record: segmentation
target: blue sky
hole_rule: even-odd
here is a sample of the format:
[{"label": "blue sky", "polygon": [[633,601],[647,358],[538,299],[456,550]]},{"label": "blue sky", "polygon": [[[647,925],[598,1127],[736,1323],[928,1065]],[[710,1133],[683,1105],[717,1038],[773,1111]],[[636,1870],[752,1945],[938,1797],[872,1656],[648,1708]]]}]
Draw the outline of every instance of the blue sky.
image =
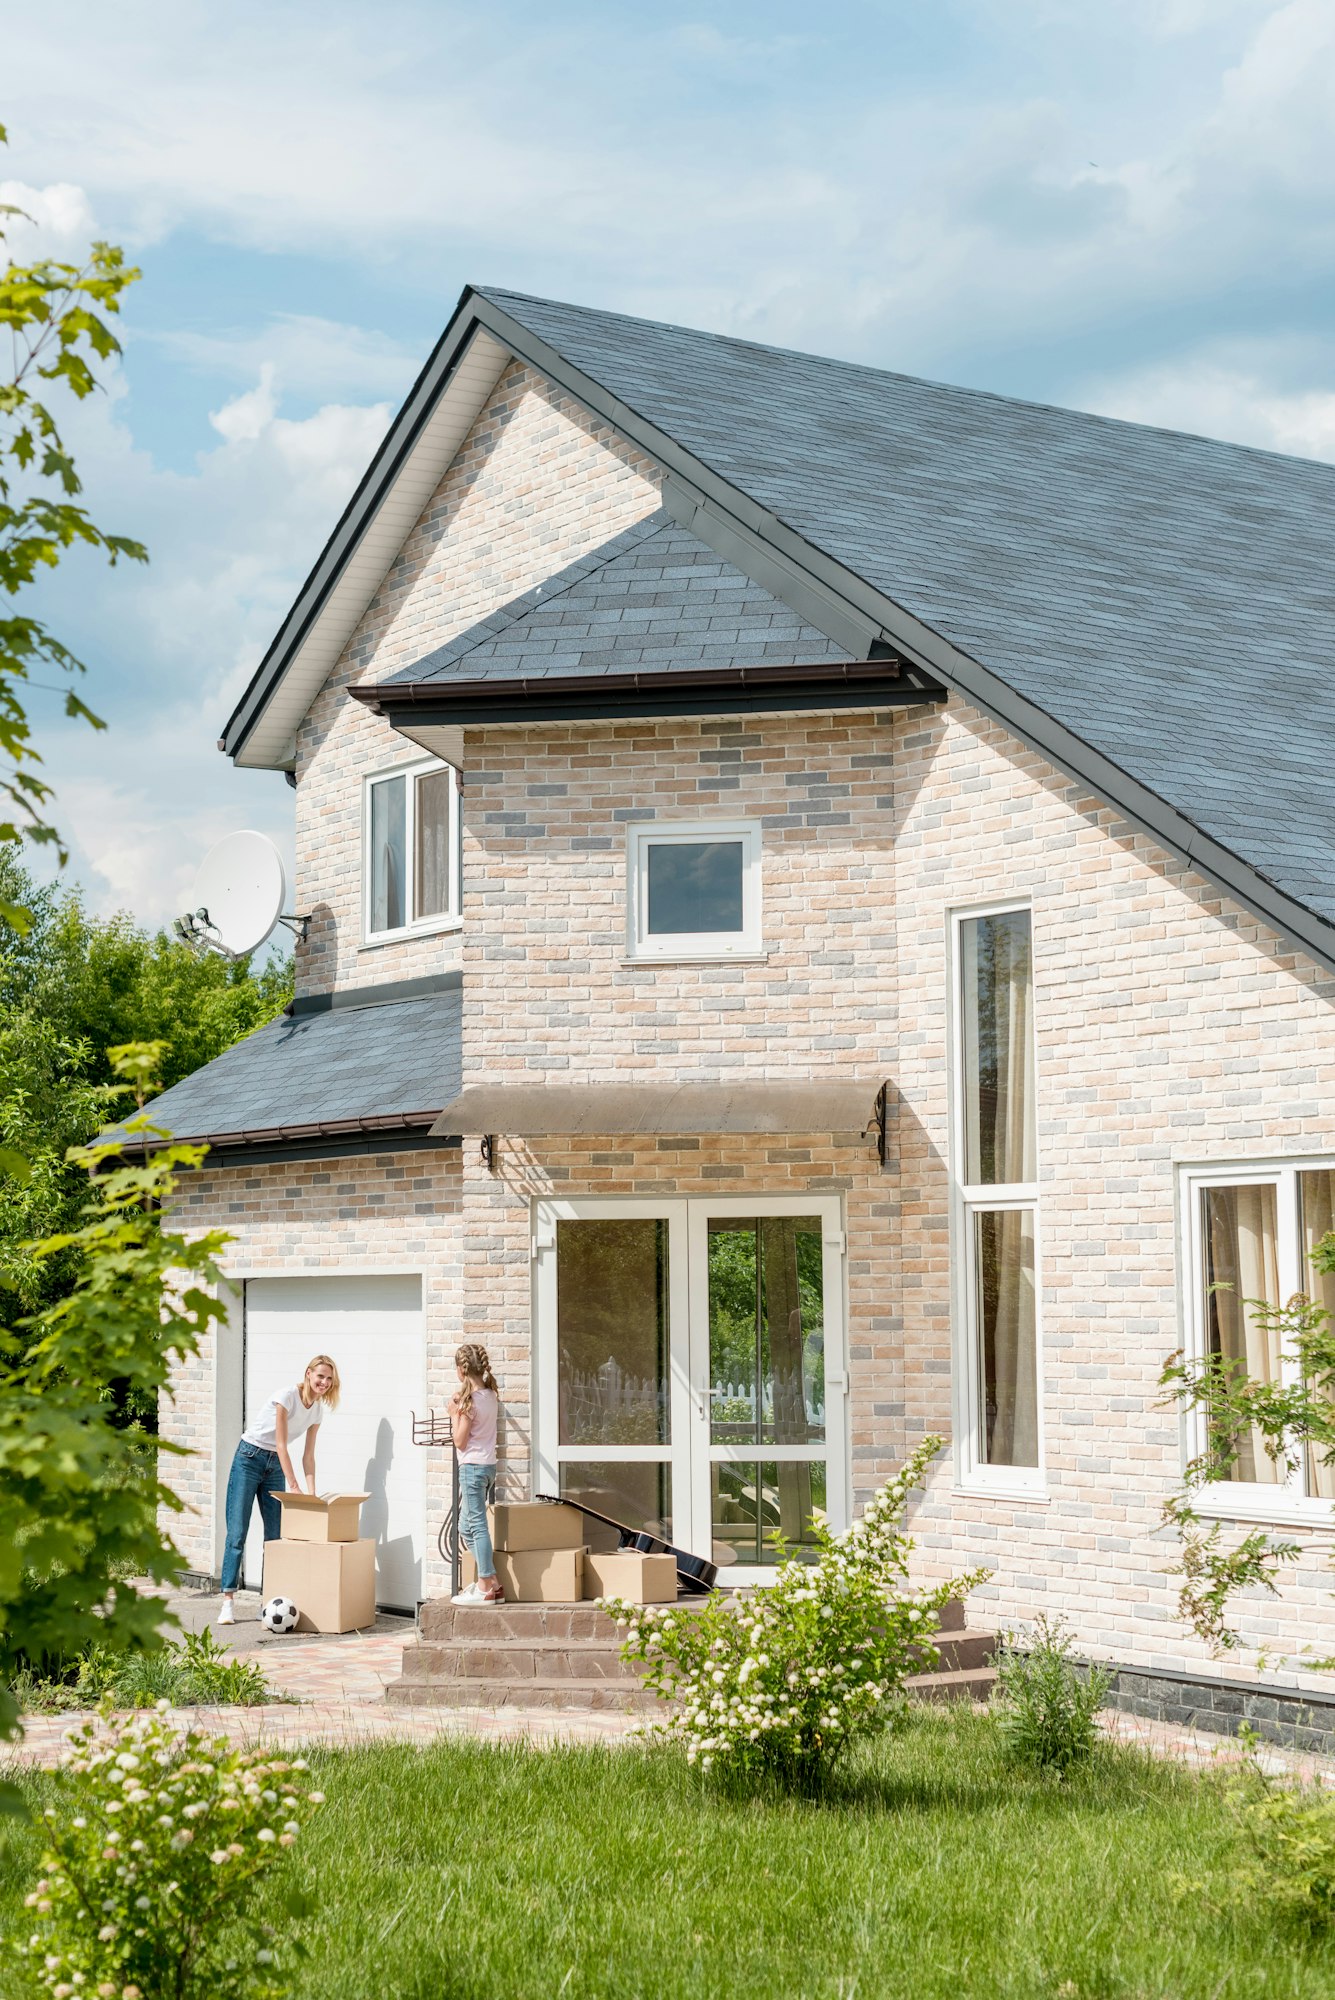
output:
[{"label": "blue sky", "polygon": [[256,824],[291,851],[291,797],[280,777],[237,773],[214,749],[219,728],[466,281],[500,284],[884,365],[933,377],[1335,460],[1335,0],[957,0],[655,7],[567,4],[234,4],[224,11],[183,0],[60,1],[6,21],[4,190],[34,215],[43,247],[70,255],[94,232],[122,242],[145,271],[126,312],[124,366],[68,426],[98,520],[149,543],[153,564],[142,575],[72,560],[45,591],[44,610],[91,665],[90,695],[113,726],[100,737],[51,717],[41,737],[89,901],[158,923],[184,904],[197,858],[224,831]]}]

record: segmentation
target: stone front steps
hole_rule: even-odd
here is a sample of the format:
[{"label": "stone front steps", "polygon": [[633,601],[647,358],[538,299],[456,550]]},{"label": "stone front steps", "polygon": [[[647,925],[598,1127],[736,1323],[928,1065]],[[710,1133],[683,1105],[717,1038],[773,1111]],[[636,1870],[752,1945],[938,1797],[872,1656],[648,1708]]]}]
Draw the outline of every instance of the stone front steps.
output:
[{"label": "stone front steps", "polygon": [[[639,1669],[622,1661],[616,1626],[597,1605],[553,1605],[457,1606],[446,1600],[432,1600],[422,1606],[417,1642],[404,1647],[401,1678],[386,1685],[385,1700],[401,1706],[527,1710],[553,1709],[651,1714],[660,1704],[642,1685]],[[995,1647],[994,1633],[965,1630],[962,1606],[950,1604],[943,1615],[939,1669],[906,1683],[913,1698],[927,1700],[986,1699],[996,1677],[990,1664]],[[698,1600],[682,1599],[677,1609],[688,1612]]]}]

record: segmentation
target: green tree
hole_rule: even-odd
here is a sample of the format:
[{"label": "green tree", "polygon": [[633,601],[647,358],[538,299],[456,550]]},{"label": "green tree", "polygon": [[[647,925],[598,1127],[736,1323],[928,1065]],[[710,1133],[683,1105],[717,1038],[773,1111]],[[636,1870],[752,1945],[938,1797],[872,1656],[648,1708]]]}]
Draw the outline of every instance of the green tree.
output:
[{"label": "green tree", "polygon": [[[9,261],[0,277],[0,323],[9,333],[9,365],[0,364],[0,588],[11,601],[76,544],[100,550],[110,562],[147,559],[142,544],[98,528],[78,499],[82,488],[49,399],[53,392],[84,400],[99,386],[94,368],[121,352],[107,319],[119,313],[124,292],[140,275],[113,245],[96,241],[82,266],[45,258],[26,266]],[[0,618],[0,791],[8,816],[0,820],[0,843],[28,840],[54,845],[64,860],[61,838],[47,815],[52,790],[35,768],[41,765],[23,699],[34,669],[59,675],[67,713],[100,728],[105,726],[74,690],[85,667],[40,617],[17,609]],[[21,930],[28,920],[22,905],[0,900],[0,916]],[[7,240],[6,222],[22,211],[0,204],[0,243]]]},{"label": "green tree", "polygon": [[[179,1505],[159,1477],[157,1452],[117,1422],[117,1387],[148,1407],[221,1310],[212,1292],[221,1237],[188,1240],[159,1226],[176,1170],[198,1165],[203,1149],[167,1145],[135,1166],[116,1165],[105,1146],[74,1149],[67,1164],[82,1178],[83,1212],[34,1246],[25,1275],[14,1264],[17,1233],[9,1239],[0,1364],[0,1737],[15,1734],[19,1719],[8,1685],[17,1666],[67,1655],[94,1637],[110,1649],[156,1643],[162,1607],[116,1581],[131,1572],[166,1581],[180,1566],[179,1554],[159,1527],[158,1509]],[[54,676],[68,715],[104,726],[75,690],[83,664],[19,596],[78,545],[117,560],[146,560],[141,544],[98,527],[80,502],[81,483],[61,435],[53,399],[85,400],[98,386],[97,369],[120,353],[109,323],[138,274],[115,246],[96,242],[82,266],[46,259],[0,270],[0,323],[9,333],[8,358],[0,358],[0,593],[0,765],[0,852],[34,840],[66,859],[24,702],[39,673]],[[231,992],[228,972],[194,972],[154,942],[145,953],[131,936],[98,934],[80,954],[81,906],[50,899],[65,977],[51,973],[40,949],[19,949],[35,927],[31,901],[12,893],[13,870],[0,885],[0,924],[10,928],[7,1075],[0,1089],[9,1127],[33,1157],[11,1144],[0,1150],[4,1220],[13,1231],[50,1218],[66,1201],[61,1142],[93,1112],[85,1091],[98,1088],[132,1007],[98,1011],[110,995],[138,994],[140,1011],[177,1022],[176,1061],[188,1065],[199,1043],[251,1003]],[[11,1310],[36,1294],[42,1302],[35,1313]],[[0,207],[0,243],[16,210]],[[0,1804],[16,1802],[13,1786],[0,1789]]]},{"label": "green tree", "polygon": [[[160,1146],[128,1166],[108,1141],[75,1150],[74,1163],[93,1179],[78,1226],[33,1246],[39,1266],[72,1256],[78,1275],[65,1297],[0,1333],[0,1484],[5,1529],[0,1541],[0,1735],[14,1735],[19,1717],[9,1686],[20,1667],[46,1667],[93,1641],[113,1650],[158,1644],[162,1607],[121,1580],[133,1574],[168,1583],[181,1567],[181,1556],[159,1525],[159,1508],[179,1511],[181,1504],[159,1475],[159,1454],[183,1449],[162,1442],[151,1452],[116,1423],[112,1387],[127,1382],[138,1400],[153,1401],[222,1313],[217,1258],[227,1239],[219,1231],[189,1238],[160,1225],[179,1172],[199,1167],[205,1147],[171,1144],[142,1112],[126,1123]],[[134,1076],[139,1050],[120,1052],[121,1074]],[[16,1806],[17,1788],[0,1785],[0,1809]]]},{"label": "green tree", "polygon": [[[128,1094],[115,1075],[109,1051],[131,1043],[159,1044],[158,1080],[166,1087],[205,1064],[279,1012],[291,996],[291,961],[272,960],[256,974],[246,962],[198,957],[165,933],[152,934],[123,914],[105,919],[89,916],[79,891],[34,884],[13,849],[0,849],[0,897],[23,906],[30,922],[22,935],[0,925],[0,1144],[25,1163],[18,1172],[0,1170],[0,1316],[8,1317],[56,1302],[74,1282],[76,1253],[35,1261],[26,1246],[34,1239],[73,1228],[87,1198],[87,1170],[66,1156],[128,1107]],[[124,1404],[125,1412],[152,1427],[155,1411]]]}]

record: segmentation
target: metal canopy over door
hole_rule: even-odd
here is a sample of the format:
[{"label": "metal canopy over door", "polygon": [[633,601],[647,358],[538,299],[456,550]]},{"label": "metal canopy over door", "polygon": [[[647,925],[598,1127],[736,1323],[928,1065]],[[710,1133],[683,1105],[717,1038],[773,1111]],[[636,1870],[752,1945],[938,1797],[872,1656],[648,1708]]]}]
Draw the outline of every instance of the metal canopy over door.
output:
[{"label": "metal canopy over door", "polygon": [[[421,1597],[425,1532],[425,1453],[411,1446],[411,1411],[425,1407],[425,1351],[420,1278],[407,1276],[351,1275],[250,1279],[245,1286],[245,1423],[276,1390],[299,1382],[311,1357],[327,1352],[339,1366],[341,1405],[322,1423],[317,1445],[316,1482],[319,1491],[368,1491],[362,1511],[362,1534],[377,1540],[377,1603],[410,1611]],[[244,1577],[248,1587],[260,1587],[262,1543],[257,1508],[247,1541]],[[303,1438],[291,1455],[299,1476]]]},{"label": "metal canopy over door", "polygon": [[773,1566],[779,1540],[800,1548],[815,1508],[842,1527],[849,1510],[842,1214],[837,1197],[538,1203],[535,1220],[538,1490],[561,1491],[634,1526],[644,1526],[749,1577]]}]

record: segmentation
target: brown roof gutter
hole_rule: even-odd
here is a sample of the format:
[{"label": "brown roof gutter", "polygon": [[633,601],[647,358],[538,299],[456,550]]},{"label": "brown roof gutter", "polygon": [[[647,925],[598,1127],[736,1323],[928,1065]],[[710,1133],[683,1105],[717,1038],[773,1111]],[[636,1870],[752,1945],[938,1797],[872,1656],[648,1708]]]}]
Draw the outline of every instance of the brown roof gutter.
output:
[{"label": "brown roof gutter", "polygon": [[[200,1134],[172,1133],[170,1143],[207,1144],[212,1147],[236,1147],[311,1139],[404,1132],[428,1132],[439,1115],[434,1109],[419,1112],[280,1125],[262,1128],[244,1128]],[[128,1138],[124,1151],[144,1151],[144,1137],[136,1133]],[[151,1103],[146,1109],[151,1116]]]},{"label": "brown roof gutter", "polygon": [[712,691],[735,693],[813,684],[844,688],[881,683],[904,683],[923,695],[932,692],[913,669],[906,683],[903,662],[896,657],[861,661],[830,661],[594,674],[555,673],[529,676],[443,677],[352,685],[347,693],[374,710],[428,704],[445,708],[453,704],[471,705],[485,698],[518,699],[574,694],[678,693]]}]

